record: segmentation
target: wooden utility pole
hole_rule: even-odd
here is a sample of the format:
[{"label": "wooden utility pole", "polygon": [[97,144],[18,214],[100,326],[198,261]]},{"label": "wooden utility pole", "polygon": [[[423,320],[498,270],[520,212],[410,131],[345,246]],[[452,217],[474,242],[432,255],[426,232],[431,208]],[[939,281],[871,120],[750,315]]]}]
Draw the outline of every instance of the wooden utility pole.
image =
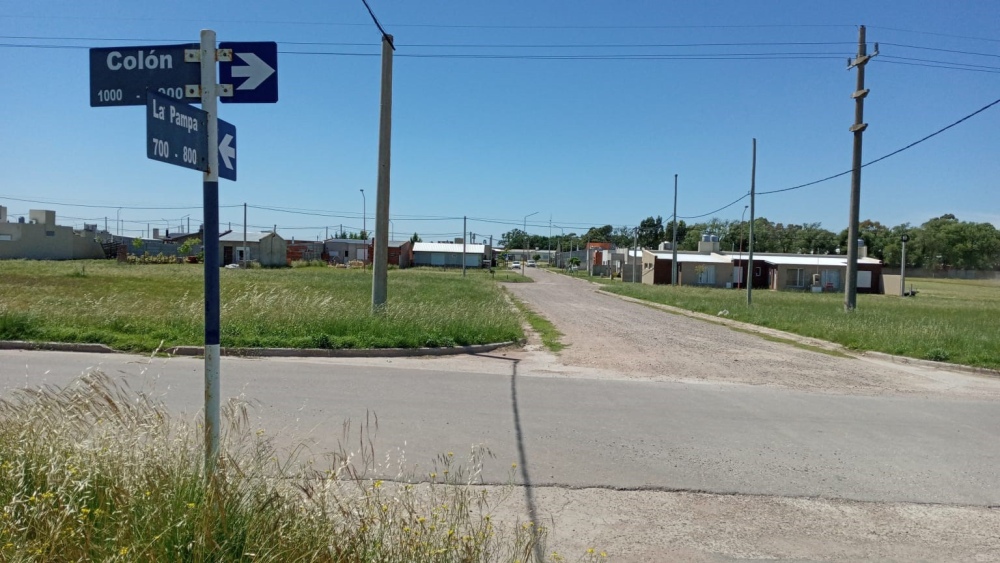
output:
[{"label": "wooden utility pole", "polygon": [[848,69],[857,67],[857,78],[856,89],[851,97],[855,100],[855,121],[850,130],[853,134],[853,148],[849,222],[847,246],[847,269],[844,308],[848,313],[856,309],[857,291],[857,273],[859,222],[862,147],[862,137],[867,125],[863,119],[864,100],[870,91],[864,88],[865,66],[872,56],[878,55],[877,43],[874,55],[866,55],[865,27],[860,25],[859,32],[858,53],[856,59],[848,61]]}]

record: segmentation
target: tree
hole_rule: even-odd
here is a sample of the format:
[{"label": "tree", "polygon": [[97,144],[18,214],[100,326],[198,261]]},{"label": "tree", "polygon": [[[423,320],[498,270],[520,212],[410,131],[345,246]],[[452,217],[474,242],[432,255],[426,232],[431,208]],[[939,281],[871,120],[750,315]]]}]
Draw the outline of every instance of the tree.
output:
[{"label": "tree", "polygon": [[587,241],[592,242],[611,242],[614,229],[611,225],[606,225],[601,227],[591,227],[584,235],[580,236]]},{"label": "tree", "polygon": [[573,266],[578,267],[581,262],[580,258],[576,256],[573,256],[568,259],[569,264]]},{"label": "tree", "polygon": [[651,215],[641,221],[639,225],[638,240],[640,247],[656,249],[661,241],[662,243],[669,236],[664,231],[662,216],[658,216],[654,219]]},{"label": "tree", "polygon": [[196,237],[185,239],[185,241],[178,247],[178,252],[185,256],[189,256],[194,247],[201,244],[201,240]]},{"label": "tree", "polygon": [[415,233],[409,239],[411,243],[415,243],[422,242],[422,241],[417,232],[413,232]]},{"label": "tree", "polygon": [[143,248],[144,242],[142,238],[138,236],[132,241],[132,245],[138,250]]}]

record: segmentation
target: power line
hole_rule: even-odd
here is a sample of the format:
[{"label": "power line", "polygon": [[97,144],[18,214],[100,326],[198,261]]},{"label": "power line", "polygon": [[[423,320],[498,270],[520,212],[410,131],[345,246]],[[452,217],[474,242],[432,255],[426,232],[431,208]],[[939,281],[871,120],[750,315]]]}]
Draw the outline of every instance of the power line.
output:
[{"label": "power line", "polygon": [[[942,128],[897,150],[863,164],[862,168],[866,167],[896,155],[920,144],[956,126],[982,112],[1000,103],[1000,98]],[[785,192],[799,189],[826,181],[851,173],[851,168],[849,170],[815,181],[787,188],[775,190],[756,192],[760,195],[764,195]]]},{"label": "power line", "polygon": [[987,73],[1000,73],[1000,70],[993,70],[970,68],[958,66],[954,66],[950,64],[931,64],[891,60],[892,58],[883,56],[881,62],[877,58],[872,62],[879,62],[885,64],[889,64],[943,69]]},{"label": "power line", "polygon": [[959,50],[948,49],[919,46],[886,42],[880,42],[881,45],[886,46],[884,45],[906,48],[932,51],[977,56],[1000,58],[1000,54],[982,53]]},{"label": "power line", "polygon": [[937,60],[895,56],[887,55],[881,55],[886,59],[904,61],[909,61],[927,63],[945,65],[952,65],[960,67],[968,67],[969,70],[984,69],[992,71],[1000,71],[1000,67],[984,65],[972,64],[949,61],[941,61]]},{"label": "power line", "polygon": [[880,29],[908,33],[954,38],[990,42],[1000,42],[1000,39],[979,37],[967,36],[926,31],[914,30],[883,26],[867,26],[871,29]]},{"label": "power line", "polygon": [[373,21],[381,33],[384,40],[388,42],[393,51],[395,51],[395,47],[393,44],[393,40],[391,35],[387,34],[382,25],[377,18],[368,4],[367,0],[362,0],[363,3]]}]

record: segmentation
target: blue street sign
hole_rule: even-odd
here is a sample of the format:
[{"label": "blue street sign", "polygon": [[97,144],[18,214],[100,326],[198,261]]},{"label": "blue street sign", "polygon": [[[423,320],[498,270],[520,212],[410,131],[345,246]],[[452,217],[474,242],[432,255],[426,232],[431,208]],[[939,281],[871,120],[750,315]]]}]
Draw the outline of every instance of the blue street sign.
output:
[{"label": "blue street sign", "polygon": [[225,103],[274,103],[278,101],[277,48],[276,42],[220,42],[219,49],[233,49],[232,62],[219,62],[219,83],[233,85],[233,96],[223,96],[219,99]]},{"label": "blue street sign", "polygon": [[90,103],[92,107],[108,106],[147,105],[146,90],[155,91],[175,99],[184,99],[185,85],[200,85],[200,63],[185,63],[184,50],[189,49],[199,50],[199,43],[173,45],[99,48],[90,49]]},{"label": "blue street sign", "polygon": [[237,180],[237,154],[236,127],[228,122],[218,119],[218,138],[219,142],[218,159],[219,177],[233,181]]},{"label": "blue street sign", "polygon": [[207,171],[207,112],[161,94],[147,92],[147,158],[201,171]]}]

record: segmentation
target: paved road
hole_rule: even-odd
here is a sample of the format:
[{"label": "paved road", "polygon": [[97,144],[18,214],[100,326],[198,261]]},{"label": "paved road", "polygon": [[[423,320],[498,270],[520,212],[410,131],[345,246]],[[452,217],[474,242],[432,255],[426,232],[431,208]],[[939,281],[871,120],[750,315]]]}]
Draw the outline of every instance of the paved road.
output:
[{"label": "paved road", "polygon": [[[513,362],[500,356],[479,359],[454,372],[435,369],[442,361],[412,360],[345,361],[286,359],[267,360],[223,359],[224,396],[244,395],[261,402],[256,412],[259,426],[287,437],[310,435],[316,454],[336,448],[344,418],[362,421],[370,410],[379,416],[376,451],[396,457],[395,448],[403,450],[408,465],[427,472],[435,455],[448,451],[464,452],[473,444],[487,445],[498,457],[483,473],[487,482],[504,483],[511,462],[519,462],[518,445],[522,439],[531,482],[536,485],[725,493],[973,505],[1000,505],[1000,443],[996,438],[999,409],[995,402],[932,397],[878,397],[820,394],[763,386],[721,385],[513,376]],[[174,411],[196,412],[202,405],[201,360],[187,358],[149,359],[120,355],[1,351],[0,384],[5,390],[27,384],[63,384],[87,366],[98,366],[109,375],[126,377],[132,387],[152,387]],[[523,433],[518,437],[515,418]]]}]

